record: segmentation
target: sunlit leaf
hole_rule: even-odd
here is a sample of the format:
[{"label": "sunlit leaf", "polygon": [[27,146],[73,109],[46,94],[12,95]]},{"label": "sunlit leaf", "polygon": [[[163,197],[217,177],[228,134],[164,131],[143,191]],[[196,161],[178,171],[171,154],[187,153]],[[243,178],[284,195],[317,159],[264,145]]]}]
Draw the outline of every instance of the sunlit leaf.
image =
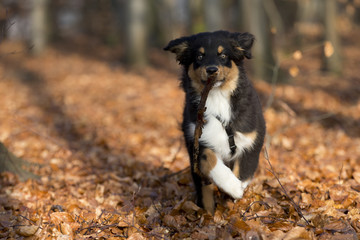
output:
[{"label": "sunlit leaf", "polygon": [[296,66],[292,66],[291,68],[290,66],[289,73],[292,77],[297,77],[299,73],[299,68]]},{"label": "sunlit leaf", "polygon": [[50,216],[51,222],[57,225],[63,222],[67,223],[71,223],[75,221],[74,220],[72,216],[69,213],[65,212],[54,212],[50,214]]},{"label": "sunlit leaf", "polygon": [[30,225],[28,226],[21,226],[16,229],[16,233],[20,235],[20,236],[29,237],[34,235],[39,228],[39,226]]},{"label": "sunlit leaf", "polygon": [[330,41],[326,41],[324,44],[324,53],[327,58],[330,58],[334,53],[334,49],[333,45]]},{"label": "sunlit leaf", "polygon": [[295,60],[299,60],[302,59],[302,52],[299,50],[298,50],[293,53],[293,57]]},{"label": "sunlit leaf", "polygon": [[315,239],[313,234],[311,231],[307,231],[305,228],[301,227],[296,227],[292,229],[281,239],[286,240],[291,240],[300,239],[307,240],[311,240]]}]

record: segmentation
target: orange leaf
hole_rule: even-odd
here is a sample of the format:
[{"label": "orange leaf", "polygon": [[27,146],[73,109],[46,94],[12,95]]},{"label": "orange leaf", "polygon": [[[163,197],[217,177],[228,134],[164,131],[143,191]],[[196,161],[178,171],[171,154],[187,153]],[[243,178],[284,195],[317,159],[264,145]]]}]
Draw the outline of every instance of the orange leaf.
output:
[{"label": "orange leaf", "polygon": [[333,45],[330,41],[326,41],[324,45],[324,53],[327,58],[330,58],[334,53],[334,49]]},{"label": "orange leaf", "polygon": [[172,228],[178,229],[179,227],[179,225],[173,216],[169,215],[165,215],[163,219],[162,219],[164,223],[168,226]]},{"label": "orange leaf", "polygon": [[29,226],[20,226],[20,227],[16,229],[16,233],[21,236],[27,237],[32,236],[35,234],[39,227],[40,226],[31,225],[27,225]]},{"label": "orange leaf", "polygon": [[192,214],[200,210],[200,209],[194,202],[190,201],[186,201],[182,206],[182,210],[186,212],[188,214]]},{"label": "orange leaf", "polygon": [[302,52],[299,50],[295,51],[293,54],[293,58],[296,60],[300,60],[302,57]]},{"label": "orange leaf", "polygon": [[245,231],[246,232],[251,230],[251,229],[247,223],[238,217],[235,217],[230,220],[230,223],[234,226],[239,230]]},{"label": "orange leaf", "polygon": [[313,234],[305,230],[307,229],[300,227],[297,226],[288,232],[282,239],[286,240],[299,239],[310,240],[315,239]]},{"label": "orange leaf", "polygon": [[298,76],[299,72],[299,68],[296,66],[294,66],[289,69],[289,74],[293,77],[294,77]]},{"label": "orange leaf", "polygon": [[63,223],[61,222],[68,223],[73,223],[74,221],[74,220],[70,214],[66,212],[54,212],[50,214],[51,222],[57,225],[58,224]]}]

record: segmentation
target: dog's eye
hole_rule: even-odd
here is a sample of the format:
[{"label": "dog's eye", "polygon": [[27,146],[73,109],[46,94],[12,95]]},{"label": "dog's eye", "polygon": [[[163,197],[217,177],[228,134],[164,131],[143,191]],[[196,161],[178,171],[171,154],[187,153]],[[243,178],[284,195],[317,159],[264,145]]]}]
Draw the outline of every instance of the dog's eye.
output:
[{"label": "dog's eye", "polygon": [[227,57],[226,54],[222,53],[221,52],[220,57],[221,59],[225,59]]},{"label": "dog's eye", "polygon": [[198,55],[197,58],[198,61],[201,61],[203,59],[203,55]]}]

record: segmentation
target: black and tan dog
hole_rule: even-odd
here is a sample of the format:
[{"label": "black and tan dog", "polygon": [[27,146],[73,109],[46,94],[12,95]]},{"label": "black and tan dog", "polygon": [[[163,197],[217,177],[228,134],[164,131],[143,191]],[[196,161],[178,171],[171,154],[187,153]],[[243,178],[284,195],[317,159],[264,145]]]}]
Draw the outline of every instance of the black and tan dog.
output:
[{"label": "black and tan dog", "polygon": [[[259,155],[263,144],[265,132],[265,124],[259,99],[251,83],[247,78],[243,65],[243,60],[251,58],[251,50],[254,40],[254,36],[248,33],[232,33],[225,31],[217,31],[198,34],[173,40],[163,49],[175,53],[178,61],[183,67],[183,75],[181,81],[182,87],[186,95],[186,102],[184,107],[182,128],[191,162],[192,174],[198,198],[198,205],[213,213],[214,207],[213,184],[209,184],[210,181],[214,183],[222,190],[235,199],[242,198],[245,189],[248,185],[258,165]],[[197,113],[201,92],[205,85],[209,75],[216,76],[216,83],[209,93],[206,103],[205,123],[200,140],[200,164],[199,168],[202,174],[198,174],[194,167],[193,150],[195,125],[197,117]]]}]

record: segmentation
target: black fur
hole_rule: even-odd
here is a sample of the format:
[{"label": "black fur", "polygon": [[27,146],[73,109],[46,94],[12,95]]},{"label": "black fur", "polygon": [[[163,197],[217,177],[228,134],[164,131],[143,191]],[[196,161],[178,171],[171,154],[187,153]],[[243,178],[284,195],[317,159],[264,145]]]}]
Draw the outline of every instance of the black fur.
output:
[{"label": "black fur", "polygon": [[[191,163],[192,174],[195,185],[198,198],[198,205],[203,206],[201,188],[205,181],[194,171],[193,148],[193,136],[188,130],[189,124],[196,122],[200,91],[194,87],[191,79],[188,74],[190,66],[195,70],[202,67],[217,66],[221,66],[230,68],[234,62],[239,71],[235,89],[233,90],[230,98],[231,114],[230,126],[234,132],[249,133],[256,131],[257,137],[252,147],[244,151],[239,158],[240,170],[240,180],[245,180],[252,177],[258,165],[259,155],[263,144],[265,133],[265,124],[258,96],[251,83],[247,78],[243,64],[244,59],[251,59],[251,50],[254,40],[254,36],[248,33],[232,33],[225,31],[208,32],[180,38],[170,41],[164,50],[170,51],[176,54],[176,58],[183,67],[183,72],[181,80],[181,85],[186,95],[182,127]],[[226,58],[219,58],[216,52],[219,45],[221,45]],[[201,143],[200,148],[200,156],[202,156],[203,149],[211,147]],[[202,46],[207,54],[198,58],[202,53],[198,51]],[[234,161],[227,164],[232,169]]]}]

